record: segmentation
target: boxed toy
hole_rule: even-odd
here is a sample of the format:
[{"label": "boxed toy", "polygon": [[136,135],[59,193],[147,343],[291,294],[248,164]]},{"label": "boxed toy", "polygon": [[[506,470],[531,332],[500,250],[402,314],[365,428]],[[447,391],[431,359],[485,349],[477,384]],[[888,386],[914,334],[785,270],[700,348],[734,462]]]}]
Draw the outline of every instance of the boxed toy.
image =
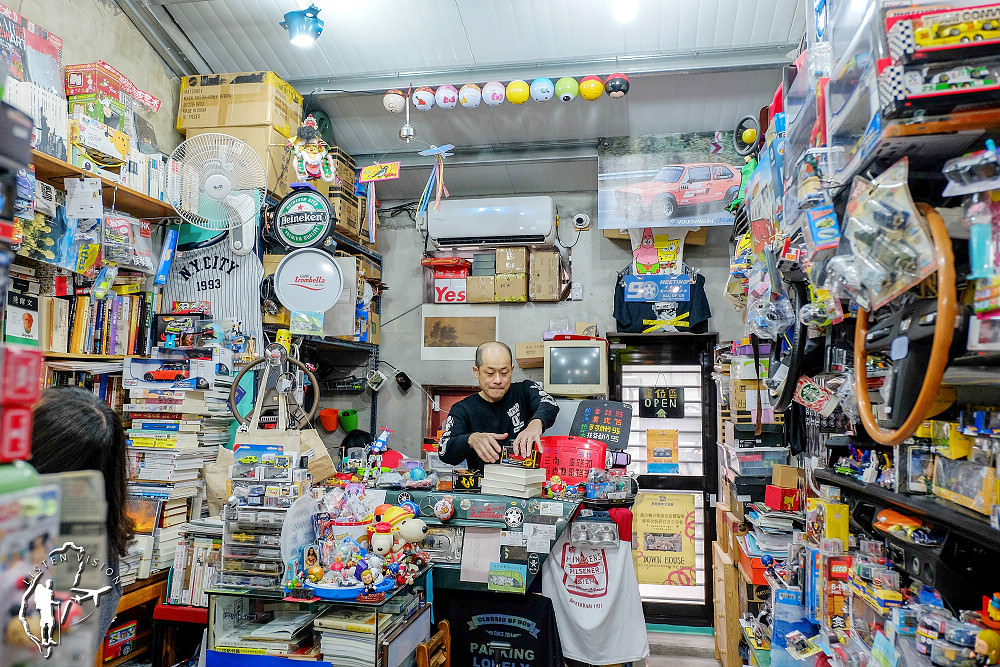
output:
[{"label": "boxed toy", "polygon": [[767,485],[765,491],[765,505],[772,509],[782,511],[798,511],[800,502],[800,494],[798,488],[784,488],[772,485]]},{"label": "boxed toy", "polygon": [[87,155],[104,166],[110,165],[117,166],[128,160],[130,148],[130,139],[125,133],[85,116],[69,120],[70,143],[86,151]]},{"label": "boxed toy", "polygon": [[833,205],[827,204],[809,209],[805,212],[805,220],[803,226],[803,236],[806,247],[806,253],[805,258],[812,267],[823,264],[825,260],[834,255],[840,242],[841,235]]},{"label": "boxed toy", "polygon": [[267,71],[187,76],[181,78],[180,97],[178,106],[177,129],[182,132],[194,128],[269,125],[286,137],[294,136],[302,117],[302,96],[286,82],[273,72]]},{"label": "boxed toy", "polygon": [[808,540],[814,544],[818,544],[827,539],[839,539],[844,546],[848,545],[849,533],[849,507],[845,504],[835,502],[822,498],[808,498],[806,502],[806,535]]}]

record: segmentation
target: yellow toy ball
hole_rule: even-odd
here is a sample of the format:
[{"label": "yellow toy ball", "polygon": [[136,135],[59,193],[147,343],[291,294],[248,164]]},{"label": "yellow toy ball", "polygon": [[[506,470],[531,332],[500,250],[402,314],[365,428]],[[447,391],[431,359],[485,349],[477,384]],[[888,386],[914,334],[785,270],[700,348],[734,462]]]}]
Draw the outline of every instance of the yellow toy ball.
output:
[{"label": "yellow toy ball", "polygon": [[312,583],[317,583],[323,579],[325,573],[323,568],[318,565],[314,565],[307,570],[307,577]]},{"label": "yellow toy ball", "polygon": [[507,84],[506,91],[507,100],[513,104],[521,104],[529,99],[530,91],[529,85],[524,80],[514,80]]},{"label": "yellow toy ball", "polygon": [[741,137],[742,141],[747,145],[751,145],[755,143],[757,139],[757,130],[754,128],[747,128],[742,132]]},{"label": "yellow toy ball", "polygon": [[598,99],[605,93],[603,80],[596,76],[587,76],[579,83],[579,93],[582,98],[589,101],[593,101]]}]

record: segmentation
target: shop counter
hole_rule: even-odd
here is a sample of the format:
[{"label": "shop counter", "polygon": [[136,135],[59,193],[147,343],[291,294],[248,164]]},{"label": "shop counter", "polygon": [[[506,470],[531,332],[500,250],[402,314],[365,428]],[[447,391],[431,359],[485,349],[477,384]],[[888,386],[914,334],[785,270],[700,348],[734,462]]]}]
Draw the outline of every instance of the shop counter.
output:
[{"label": "shop counter", "polygon": [[[508,496],[447,491],[388,491],[385,502],[395,504],[411,500],[419,507],[420,517],[428,524],[429,532],[425,543],[434,563],[434,582],[436,588],[523,593],[530,589],[553,545],[567,528],[581,506],[579,502],[540,498],[524,499]],[[451,498],[454,509],[452,518],[442,521],[435,516],[434,506],[444,498]]]}]

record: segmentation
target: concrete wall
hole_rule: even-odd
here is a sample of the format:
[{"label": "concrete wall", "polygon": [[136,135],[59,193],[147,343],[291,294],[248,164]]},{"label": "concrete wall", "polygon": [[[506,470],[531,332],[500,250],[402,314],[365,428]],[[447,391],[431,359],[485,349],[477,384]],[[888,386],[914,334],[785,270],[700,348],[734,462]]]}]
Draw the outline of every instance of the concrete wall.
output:
[{"label": "concrete wall", "polygon": [[158,113],[150,115],[161,150],[169,153],[183,138],[174,128],[178,101],[179,81],[170,71],[158,54],[113,0],[4,0],[4,4],[59,36],[64,42],[64,65],[86,63],[103,60],[116,68],[131,80],[136,86],[160,99],[162,104]]},{"label": "concrete wall", "polygon": [[[584,300],[555,303],[532,303],[500,306],[500,339],[513,347],[514,342],[539,340],[550,319],[597,322],[601,334],[617,329],[613,316],[614,282],[618,272],[632,258],[629,242],[605,239],[597,226],[597,197],[594,191],[583,193],[557,193],[553,195],[564,220],[579,212],[587,213],[592,219],[591,230],[582,233],[572,252],[573,280],[583,284]],[[421,310],[418,306],[424,299],[424,285],[419,265],[423,240],[408,217],[402,215],[385,221],[379,237],[379,249],[384,259],[383,278],[390,288],[382,299],[382,335],[381,358],[406,372],[414,382],[424,385],[476,385],[471,361],[424,361],[420,360]],[[722,296],[722,288],[728,275],[728,228],[709,229],[708,243],[704,246],[685,246],[685,260],[705,274],[713,315],[709,328],[720,332],[720,339],[729,339],[742,333],[735,310]],[[393,447],[417,457],[425,428],[426,397],[415,387],[404,394],[392,381],[378,395],[378,423],[394,428]],[[541,369],[523,370],[515,366],[514,380],[528,378],[541,380]],[[565,243],[571,243],[576,233],[565,227],[561,232]]]}]

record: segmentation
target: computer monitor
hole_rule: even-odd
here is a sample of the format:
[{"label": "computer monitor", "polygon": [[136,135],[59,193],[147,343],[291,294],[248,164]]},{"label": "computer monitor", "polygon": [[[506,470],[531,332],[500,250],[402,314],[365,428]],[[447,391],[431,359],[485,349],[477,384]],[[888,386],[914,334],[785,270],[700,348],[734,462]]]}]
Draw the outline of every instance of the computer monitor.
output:
[{"label": "computer monitor", "polygon": [[554,396],[579,397],[606,396],[608,391],[608,349],[606,340],[562,340],[558,341],[546,341],[544,347],[544,390]]}]

